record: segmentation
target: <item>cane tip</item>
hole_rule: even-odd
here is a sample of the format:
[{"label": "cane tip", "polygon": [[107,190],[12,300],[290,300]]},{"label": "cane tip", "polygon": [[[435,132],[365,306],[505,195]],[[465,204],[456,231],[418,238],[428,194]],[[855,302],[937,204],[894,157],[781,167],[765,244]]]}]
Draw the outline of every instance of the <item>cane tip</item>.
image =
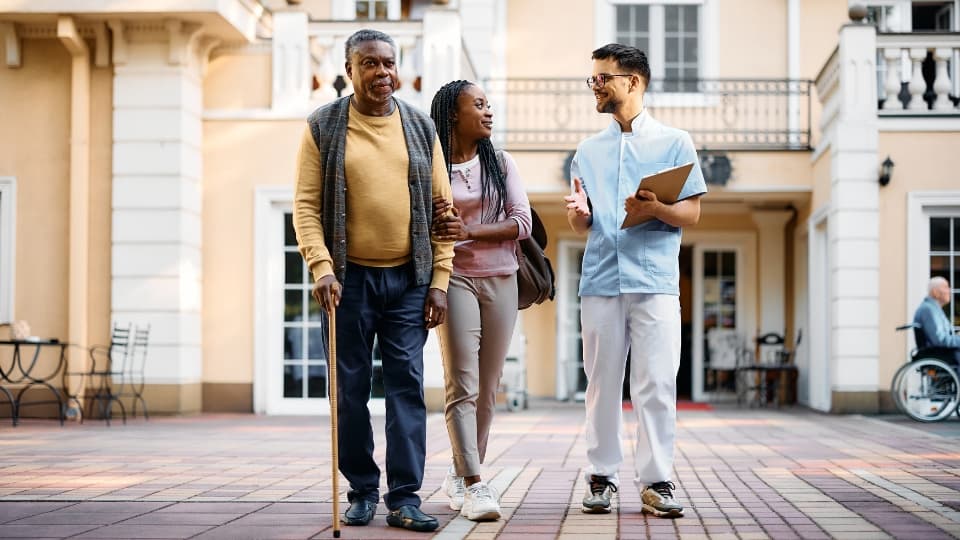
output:
[{"label": "cane tip", "polygon": [[333,533],[334,538],[340,538],[340,532],[339,530],[335,530]]}]

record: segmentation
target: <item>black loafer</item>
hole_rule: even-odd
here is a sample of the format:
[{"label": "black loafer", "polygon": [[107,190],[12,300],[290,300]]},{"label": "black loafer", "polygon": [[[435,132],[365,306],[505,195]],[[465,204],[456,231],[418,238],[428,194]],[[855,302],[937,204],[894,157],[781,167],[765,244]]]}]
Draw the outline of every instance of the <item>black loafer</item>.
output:
[{"label": "black loafer", "polygon": [[393,527],[398,527],[419,532],[430,532],[436,530],[439,524],[437,519],[424,513],[417,507],[413,505],[404,505],[397,509],[389,512],[386,518],[387,524]]},{"label": "black loafer", "polygon": [[353,501],[350,506],[344,514],[342,521],[344,524],[352,526],[364,526],[370,523],[376,512],[377,502],[360,498]]}]

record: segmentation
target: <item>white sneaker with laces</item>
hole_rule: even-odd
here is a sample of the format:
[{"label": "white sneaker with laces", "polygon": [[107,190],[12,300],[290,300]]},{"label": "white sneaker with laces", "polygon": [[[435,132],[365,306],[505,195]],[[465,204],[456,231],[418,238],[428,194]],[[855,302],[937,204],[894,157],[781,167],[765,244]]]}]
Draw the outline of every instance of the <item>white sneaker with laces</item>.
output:
[{"label": "white sneaker with laces", "polygon": [[459,511],[462,507],[464,503],[465,490],[464,477],[456,476],[454,468],[451,466],[448,470],[442,485],[442,489],[449,499],[449,507],[453,510]]},{"label": "white sneaker with laces", "polygon": [[475,521],[486,521],[499,519],[501,515],[499,503],[499,493],[484,482],[478,482],[466,488],[463,505],[460,510],[460,514],[470,520]]}]

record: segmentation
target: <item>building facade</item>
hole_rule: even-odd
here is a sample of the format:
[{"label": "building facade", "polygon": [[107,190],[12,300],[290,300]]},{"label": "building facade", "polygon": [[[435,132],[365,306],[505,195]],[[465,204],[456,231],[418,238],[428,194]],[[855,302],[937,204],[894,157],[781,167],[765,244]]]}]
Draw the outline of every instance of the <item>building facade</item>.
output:
[{"label": "building facade", "polygon": [[[710,185],[700,224],[684,231],[680,260],[685,348],[678,390],[693,401],[729,399],[730,381],[720,343],[726,339],[748,349],[762,333],[780,333],[796,352],[798,402],[819,410],[870,412],[889,409],[889,379],[907,357],[913,339],[893,328],[911,319],[932,274],[960,283],[960,76],[960,5],[952,1],[875,0],[866,2],[866,22],[850,21],[847,3],[835,0],[305,0],[175,0],[108,2],[93,0],[0,0],[0,119],[0,320],[28,320],[34,334],[68,339],[74,368],[87,362],[81,347],[109,342],[112,323],[151,325],[146,399],[157,412],[239,411],[272,414],[325,414],[326,361],[319,315],[292,231],[291,209],[297,147],[307,113],[351,89],[344,73],[343,41],[356,29],[373,26],[397,40],[401,98],[427,109],[435,89],[458,77],[481,82],[495,106],[495,143],[515,155],[532,203],[550,231],[549,254],[557,271],[558,299],[522,312],[511,353],[532,396],[575,400],[584,390],[579,334],[578,281],[585,239],[570,232],[561,198],[569,189],[568,164],[578,141],[612,121],[596,113],[586,79],[595,46],[614,41],[634,44],[649,52],[653,78],[645,104],[656,118],[691,132]],[[441,407],[443,373],[434,336],[426,349],[425,386],[431,408]],[[947,312],[960,327],[960,291]],[[372,409],[383,410],[375,380]],[[886,158],[894,165],[880,182]]]}]

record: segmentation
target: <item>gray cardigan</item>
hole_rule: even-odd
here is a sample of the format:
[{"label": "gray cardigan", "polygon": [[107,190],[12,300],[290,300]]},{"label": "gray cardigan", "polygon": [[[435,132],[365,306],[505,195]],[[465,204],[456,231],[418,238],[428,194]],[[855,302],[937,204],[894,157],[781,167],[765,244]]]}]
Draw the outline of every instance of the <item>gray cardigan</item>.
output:
[{"label": "gray cardigan", "polygon": [[[307,118],[314,141],[319,149],[324,181],[321,205],[325,242],[332,258],[335,277],[342,283],[346,272],[346,184],[344,162],[350,96],[345,96],[319,108]],[[432,170],[433,146],[436,139],[435,127],[431,118],[402,101],[394,98],[399,111],[409,157],[408,178],[411,207],[410,232],[416,285],[429,285],[432,276],[433,258],[430,236],[430,228],[432,217]]]}]

